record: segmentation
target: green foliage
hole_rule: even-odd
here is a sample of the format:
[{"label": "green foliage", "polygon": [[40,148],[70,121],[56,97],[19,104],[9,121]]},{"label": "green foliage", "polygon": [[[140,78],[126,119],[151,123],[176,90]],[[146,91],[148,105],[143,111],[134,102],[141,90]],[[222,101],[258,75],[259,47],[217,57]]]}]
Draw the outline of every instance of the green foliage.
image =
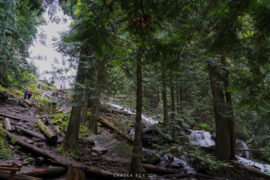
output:
[{"label": "green foliage", "polygon": [[87,125],[82,125],[81,123],[79,131],[79,137],[90,136],[88,135],[93,135],[93,132],[92,131],[88,129]]},{"label": "green foliage", "polygon": [[35,69],[32,65],[27,63],[26,59],[28,55],[28,49],[36,33],[36,27],[38,23],[38,16],[42,10],[40,1],[24,1],[12,0],[7,2],[0,1],[0,17],[1,21],[0,24],[1,28],[0,39],[0,71],[2,75],[0,78],[0,84],[6,86],[17,86],[25,83],[25,73],[34,73]]},{"label": "green foliage", "polygon": [[69,119],[70,114],[58,113],[57,114],[53,114],[53,123],[54,125],[58,125],[59,126],[61,131],[60,133],[63,134],[65,133],[65,129],[66,130],[68,125]]},{"label": "green foliage", "polygon": [[202,123],[201,125],[200,123],[200,129],[207,131],[212,131],[213,129],[210,125],[206,123]]},{"label": "green foliage", "polygon": [[192,156],[200,161],[200,166],[204,167],[208,167],[211,170],[217,170],[224,167],[227,168],[232,168],[233,166],[231,164],[227,163],[217,160],[216,159],[213,155],[208,154],[198,150],[194,151],[193,151],[188,155]]},{"label": "green foliage", "polygon": [[7,160],[12,158],[13,157],[13,153],[11,151],[5,144],[3,137],[3,132],[1,128],[0,130],[0,159],[2,159]]}]

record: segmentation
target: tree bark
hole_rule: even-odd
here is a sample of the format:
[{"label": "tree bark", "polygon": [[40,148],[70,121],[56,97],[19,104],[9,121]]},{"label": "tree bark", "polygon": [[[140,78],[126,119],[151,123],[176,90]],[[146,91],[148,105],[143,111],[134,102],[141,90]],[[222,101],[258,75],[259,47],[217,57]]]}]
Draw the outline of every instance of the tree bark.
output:
[{"label": "tree bark", "polygon": [[92,104],[92,114],[89,125],[89,129],[90,129],[95,133],[93,134],[98,134],[97,126],[97,122],[99,114],[100,96],[100,88],[103,78],[105,66],[106,58],[105,56],[101,61],[99,60],[98,59],[97,66],[97,70],[95,86],[93,103]]},{"label": "tree bark", "polygon": [[170,128],[171,132],[170,132],[173,139],[175,139],[175,126],[174,128],[175,124],[175,93],[173,79],[172,77],[171,86],[171,119]]},{"label": "tree bark", "polygon": [[25,133],[34,137],[36,137],[42,140],[46,141],[46,139],[43,134],[38,133],[24,128],[19,126],[16,126],[16,130],[19,130]]},{"label": "tree bark", "polygon": [[9,118],[4,118],[4,121],[5,129],[9,131],[12,131],[12,129]]},{"label": "tree bark", "polygon": [[104,117],[100,116],[98,117],[99,121],[107,127],[115,131],[123,137],[130,142],[133,142],[133,140],[130,136],[126,134],[121,130],[116,127],[111,123],[110,124],[109,120]]},{"label": "tree bark", "polygon": [[168,127],[169,123],[168,110],[167,94],[167,88],[165,76],[164,71],[162,74],[162,92],[163,108],[163,119],[164,125],[165,123]]},{"label": "tree bark", "polygon": [[28,171],[22,174],[36,177],[53,177],[58,176],[65,173],[66,172],[66,168],[62,167],[50,166],[49,167],[39,168],[35,168]]},{"label": "tree bark", "polygon": [[84,105],[82,114],[81,123],[84,124],[85,124],[87,118],[88,106],[88,96],[89,96],[87,92],[88,91],[85,91],[84,100]]},{"label": "tree bark", "polygon": [[[229,124],[228,120],[225,116],[226,112],[226,107],[224,97],[224,91],[223,93],[224,88],[222,80],[217,68],[212,62],[208,62],[208,67],[210,82],[212,94],[213,103],[215,120],[216,128],[216,144],[215,148],[216,152],[216,155],[219,160],[228,161],[230,160],[230,151],[231,153],[230,141]],[[224,112],[225,109],[225,114]]]},{"label": "tree bark", "polygon": [[142,135],[142,124],[141,120],[142,110],[142,69],[141,56],[141,52],[139,49],[137,56],[137,67],[136,72],[137,82],[137,86],[136,95],[137,93],[136,100],[136,112],[135,133],[133,149],[133,152],[129,171],[135,179],[137,173],[139,173],[141,166],[141,155],[142,141],[141,143]]},{"label": "tree bark", "polygon": [[83,170],[78,167],[74,167],[70,166],[68,168],[67,177],[66,175],[66,180],[85,180],[85,174]]},{"label": "tree bark", "polygon": [[221,56],[221,62],[225,70],[224,81],[225,94],[227,109],[227,114],[226,114],[228,118],[229,125],[230,141],[230,159],[235,159],[236,149],[236,144],[235,129],[234,116],[232,100],[231,94],[228,90],[229,86],[229,72],[227,69],[227,64],[225,56]]},{"label": "tree bark", "polygon": [[57,143],[58,138],[56,134],[47,127],[42,121],[38,120],[36,120],[36,124],[37,124],[40,130],[45,136],[49,143]]},{"label": "tree bark", "polygon": [[66,134],[63,144],[63,149],[66,151],[70,151],[70,150],[74,151],[78,151],[79,150],[78,141],[78,136],[80,124],[81,114],[82,104],[81,106],[82,95],[82,91],[83,91],[80,85],[84,83],[85,75],[85,69],[84,67],[87,60],[87,54],[89,54],[87,46],[83,46],[82,49],[78,66],[76,81],[73,98],[73,103],[74,103],[72,107],[71,114]]},{"label": "tree bark", "polygon": [[[16,180],[43,180],[40,178],[38,178],[25,175],[20,174],[16,174],[14,178]],[[0,171],[0,179],[3,180],[10,180],[10,172]]]}]

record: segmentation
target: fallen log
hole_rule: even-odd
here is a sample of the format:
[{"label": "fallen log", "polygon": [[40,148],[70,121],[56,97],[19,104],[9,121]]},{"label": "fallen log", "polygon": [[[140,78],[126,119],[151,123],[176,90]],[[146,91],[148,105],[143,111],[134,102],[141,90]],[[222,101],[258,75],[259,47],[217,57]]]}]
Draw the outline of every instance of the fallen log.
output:
[{"label": "fallen log", "polygon": [[36,104],[32,103],[32,102],[26,99],[24,101],[27,105],[31,107],[32,106],[36,107]]},{"label": "fallen log", "polygon": [[155,173],[160,174],[176,174],[177,172],[177,171],[173,169],[165,168],[158,166],[157,166],[150,164],[142,164],[142,165],[145,169],[147,172]]},{"label": "fallen log", "polygon": [[19,126],[16,126],[16,130],[19,130],[26,134],[27,134],[40,139],[46,141],[46,139],[43,134],[38,133],[24,128]]},{"label": "fallen log", "polygon": [[78,167],[81,167],[86,173],[90,175],[94,175],[96,177],[101,177],[104,179],[116,179],[116,178],[113,173],[94,167],[87,166],[82,163],[72,160],[71,160],[67,158],[48,151],[46,151],[40,148],[34,146],[24,141],[17,138],[17,137],[6,130],[2,128],[0,128],[1,129],[2,129],[5,134],[11,139],[15,140],[16,143],[21,146],[39,155],[43,156],[47,158],[52,159],[53,162],[58,165],[66,166],[66,167],[70,165]]},{"label": "fallen log", "polygon": [[81,168],[77,167],[75,167],[69,166],[68,168],[67,177],[66,175],[66,180],[85,180],[85,173]]},{"label": "fallen log", "polygon": [[[39,178],[38,178],[25,175],[20,174],[16,174],[14,178],[16,180],[43,180]],[[9,180],[10,174],[9,172],[1,171],[0,172],[0,179],[3,180]]]},{"label": "fallen log", "polygon": [[16,113],[19,113],[19,111],[17,111],[11,108],[7,108],[10,110]]},{"label": "fallen log", "polygon": [[36,153],[46,157],[49,157],[47,152],[39,148],[28,143],[24,141],[19,139],[15,136],[6,130],[2,128],[1,128],[6,135],[11,139],[12,139],[19,145],[23,146],[23,147]]},{"label": "fallen log", "polygon": [[29,108],[29,105],[28,105],[23,101],[20,100],[19,103],[19,105],[25,108]]},{"label": "fallen log", "polygon": [[109,121],[109,120],[102,116],[99,116],[98,120],[104,125],[109,128],[115,131],[130,142],[133,142],[133,140],[130,136],[126,134],[121,130],[116,127],[110,122]]},{"label": "fallen log", "polygon": [[49,143],[57,143],[58,138],[56,134],[52,131],[50,130],[48,126],[47,126],[41,121],[39,120],[37,120],[35,121],[40,130],[45,136]]},{"label": "fallen log", "polygon": [[53,177],[61,175],[65,173],[66,172],[66,168],[62,167],[51,166],[44,168],[38,168],[32,169],[29,171],[21,174],[37,177]]},{"label": "fallen log", "polygon": [[4,122],[5,128],[7,131],[12,131],[12,129],[9,118],[4,118]]},{"label": "fallen log", "polygon": [[3,116],[11,119],[23,121],[29,121],[29,119],[27,119],[20,117],[12,115],[6,113],[0,112],[0,116]]}]

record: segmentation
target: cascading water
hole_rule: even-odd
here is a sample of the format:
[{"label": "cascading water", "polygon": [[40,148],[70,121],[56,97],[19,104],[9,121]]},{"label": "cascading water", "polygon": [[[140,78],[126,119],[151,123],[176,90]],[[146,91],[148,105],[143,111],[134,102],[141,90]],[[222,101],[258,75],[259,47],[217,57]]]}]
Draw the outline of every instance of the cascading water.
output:
[{"label": "cascading water", "polygon": [[44,23],[38,27],[38,34],[37,38],[29,50],[30,57],[29,60],[31,62],[36,66],[40,75],[40,80],[46,80],[55,84],[57,88],[68,88],[70,80],[66,78],[75,74],[75,70],[69,69],[70,64],[67,60],[69,58],[59,53],[56,49],[55,44],[60,38],[60,33],[61,33],[69,29],[69,27],[72,21],[72,18],[64,14],[64,13],[60,5],[58,0],[43,0],[43,3],[45,11],[42,16]]},{"label": "cascading water", "polygon": [[[176,157],[169,158],[168,156],[163,154],[164,153],[157,152],[154,150],[143,148],[143,151],[147,151],[153,153],[154,153],[159,157],[161,161],[159,165],[163,167],[169,167],[167,166],[176,167],[183,167],[185,172],[189,174],[194,174],[195,172],[195,170],[190,166],[188,164],[185,160],[180,159]],[[117,110],[125,112],[128,114],[132,115],[136,115],[136,111],[132,111],[131,109],[122,107],[122,106],[110,103],[103,103],[106,105]],[[158,123],[159,121],[143,114],[142,115],[142,119],[149,127]],[[130,135],[130,136],[134,137],[135,132],[134,129],[131,129],[129,133]]]},{"label": "cascading water", "polygon": [[[136,111],[133,111],[128,108],[125,108],[119,105],[114,104],[110,103],[105,103],[105,105],[109,106],[116,109],[117,110],[123,111],[131,115],[136,115]],[[142,114],[142,120],[150,126],[154,125],[158,123],[158,120],[154,119],[151,117],[144,114]]]},{"label": "cascading water", "polygon": [[237,139],[236,142],[236,146],[239,150],[240,149],[244,151],[238,151],[237,154],[238,156],[248,159],[250,158],[250,152],[247,150],[249,150],[247,145],[244,141]]},{"label": "cascading water", "polygon": [[211,135],[208,131],[198,130],[188,130],[192,133],[189,136],[189,140],[190,144],[196,145],[204,147],[208,147],[213,146],[215,145],[215,141],[213,140]]},{"label": "cascading water", "polygon": [[[245,166],[251,167],[255,168],[264,173],[270,174],[270,165],[258,163],[254,161],[250,160],[249,161],[250,155],[249,150],[247,145],[244,141],[240,140],[238,140],[236,141],[237,149],[243,150],[241,151],[237,151],[237,158],[239,163]],[[206,147],[213,146],[215,145],[215,141],[213,140],[211,135],[208,131],[194,130],[189,130],[191,131],[191,135],[189,135],[189,142],[192,144],[199,146]]]}]

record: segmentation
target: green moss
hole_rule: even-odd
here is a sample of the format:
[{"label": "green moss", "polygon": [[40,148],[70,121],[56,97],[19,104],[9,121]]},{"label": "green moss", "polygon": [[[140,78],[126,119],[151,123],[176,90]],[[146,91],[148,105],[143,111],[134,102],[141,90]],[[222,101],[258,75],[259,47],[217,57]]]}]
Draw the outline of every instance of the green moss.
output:
[{"label": "green moss", "polygon": [[3,137],[3,132],[1,128],[0,130],[0,159],[2,159],[7,160],[12,158],[13,157],[13,153],[11,151],[5,144]]}]

